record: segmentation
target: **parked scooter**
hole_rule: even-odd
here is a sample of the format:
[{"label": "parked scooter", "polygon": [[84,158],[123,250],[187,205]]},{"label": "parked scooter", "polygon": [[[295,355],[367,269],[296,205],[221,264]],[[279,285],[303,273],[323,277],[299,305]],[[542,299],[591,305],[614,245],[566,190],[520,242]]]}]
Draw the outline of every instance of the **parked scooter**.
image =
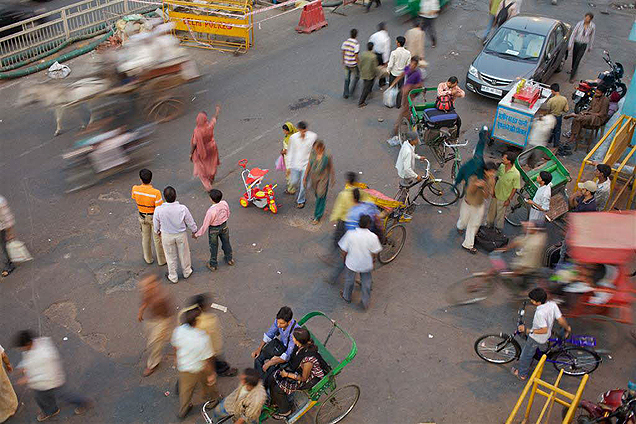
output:
[{"label": "parked scooter", "polygon": [[[610,390],[600,395],[597,403],[585,400],[581,400],[576,414],[572,422],[574,424],[590,424],[594,423],[605,424],[636,424],[636,383],[629,382],[627,390],[620,389]],[[564,418],[568,408],[564,408],[562,412]]]},{"label": "parked scooter", "polygon": [[628,87],[620,81],[624,73],[624,68],[622,64],[617,62],[613,62],[608,52],[604,50],[604,61],[609,65],[610,69],[599,73],[597,80],[581,80],[578,85],[576,91],[572,94],[572,98],[575,104],[574,111],[577,114],[589,107],[592,98],[594,94],[595,89],[598,85],[602,85],[606,87],[605,95],[609,97],[615,92],[620,96],[619,99],[625,96]]}]

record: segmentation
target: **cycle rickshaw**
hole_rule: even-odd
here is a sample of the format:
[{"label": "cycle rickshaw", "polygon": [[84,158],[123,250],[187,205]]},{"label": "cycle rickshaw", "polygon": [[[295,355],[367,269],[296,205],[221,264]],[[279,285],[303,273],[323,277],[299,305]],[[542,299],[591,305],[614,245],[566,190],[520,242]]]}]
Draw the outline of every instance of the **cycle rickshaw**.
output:
[{"label": "cycle rickshaw", "polygon": [[[318,424],[334,424],[339,422],[343,419],[353,410],[360,396],[360,388],[354,384],[337,387],[335,378],[347,364],[351,362],[357,353],[357,345],[352,336],[339,326],[336,322],[320,311],[315,311],[307,314],[298,321],[299,325],[309,331],[314,342],[323,358],[331,366],[332,370],[316,384],[308,390],[294,392],[292,396],[295,406],[294,411],[285,421],[290,424],[295,423],[311,409],[315,406],[319,406],[314,422]],[[335,332],[339,337],[334,338],[337,348],[350,344],[350,349],[344,359],[338,359],[326,347]],[[265,405],[259,419],[259,423],[265,422],[277,412],[276,408],[270,405]],[[207,424],[213,423],[207,412],[207,406],[210,402],[206,402],[202,409],[202,414]],[[219,419],[215,424],[232,422],[232,415]],[[321,330],[327,333],[324,338],[319,338],[317,334]],[[317,317],[323,317],[322,324],[311,320]],[[312,332],[308,325],[309,320],[316,326]]]}]

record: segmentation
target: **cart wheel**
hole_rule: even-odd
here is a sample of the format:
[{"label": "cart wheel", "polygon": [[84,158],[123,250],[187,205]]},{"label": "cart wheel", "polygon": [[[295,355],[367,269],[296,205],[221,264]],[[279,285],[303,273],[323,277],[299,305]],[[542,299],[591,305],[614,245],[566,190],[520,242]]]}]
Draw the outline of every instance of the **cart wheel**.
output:
[{"label": "cart wheel", "polygon": [[277,210],[278,211],[276,203],[272,201],[271,203],[270,201],[269,207],[270,211],[274,214],[277,214]]},{"label": "cart wheel", "polygon": [[382,250],[379,252],[378,257],[379,262],[383,264],[387,264],[394,260],[400,253],[405,243],[406,235],[406,229],[402,224],[397,224],[387,229],[385,236],[385,241],[382,246]]},{"label": "cart wheel", "polygon": [[242,197],[240,200],[240,204],[241,206],[246,208],[248,205],[248,201],[246,199]]},{"label": "cart wheel", "polygon": [[513,205],[511,205],[509,212],[505,216],[505,220],[511,225],[515,227],[521,226],[521,223],[529,219],[529,209],[523,199],[519,196],[517,196],[517,202]]},{"label": "cart wheel", "polygon": [[163,98],[165,99],[160,99],[149,105],[147,114],[149,119],[157,123],[161,123],[169,121],[181,115],[185,107],[182,100],[175,98]]},{"label": "cart wheel", "polygon": [[351,384],[338,389],[331,393],[321,404],[316,416],[315,424],[334,424],[339,422],[347,416],[354,408],[360,396],[360,389],[357,385]]},{"label": "cart wheel", "polygon": [[403,142],[406,140],[406,136],[407,134],[411,129],[410,123],[408,119],[404,117],[401,122],[398,128],[398,136],[401,142]]}]

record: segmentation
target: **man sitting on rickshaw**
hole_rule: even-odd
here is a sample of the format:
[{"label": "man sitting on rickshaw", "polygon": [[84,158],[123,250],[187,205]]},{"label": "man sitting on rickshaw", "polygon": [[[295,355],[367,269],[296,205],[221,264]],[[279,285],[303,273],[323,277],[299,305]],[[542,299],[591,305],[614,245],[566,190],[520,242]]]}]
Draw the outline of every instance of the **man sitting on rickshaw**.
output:
[{"label": "man sitting on rickshaw", "polygon": [[511,268],[515,275],[521,279],[521,283],[524,288],[529,287],[536,275],[536,272],[542,268],[542,262],[547,240],[547,236],[543,227],[531,221],[523,222],[525,234],[516,238],[507,245],[497,251],[504,251],[517,248],[516,257],[512,262]]}]

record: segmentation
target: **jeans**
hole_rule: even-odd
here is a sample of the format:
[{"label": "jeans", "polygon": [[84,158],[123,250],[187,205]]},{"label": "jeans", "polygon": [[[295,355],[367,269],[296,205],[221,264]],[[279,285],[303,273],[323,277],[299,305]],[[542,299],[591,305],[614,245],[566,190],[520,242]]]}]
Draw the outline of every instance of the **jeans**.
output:
[{"label": "jeans", "polygon": [[581,60],[587,49],[587,44],[575,42],[573,47],[572,60],[572,67],[570,77],[570,79],[574,79],[578,69]]},{"label": "jeans", "polygon": [[519,376],[523,377],[527,377],[529,373],[531,365],[537,349],[538,348],[541,350],[546,350],[546,344],[541,344],[536,341],[531,337],[528,337],[527,341],[523,348],[519,359],[518,370]]},{"label": "jeans", "polygon": [[435,18],[422,18],[422,28],[426,33],[428,37],[430,37],[433,48],[434,47],[436,46],[436,33],[434,25],[434,22]]},{"label": "jeans", "polygon": [[34,390],[34,395],[36,402],[45,415],[50,415],[54,413],[59,409],[57,404],[56,397],[60,397],[64,401],[78,407],[83,407],[88,405],[89,401],[86,399],[66,389],[64,385],[56,388],[44,391]]},{"label": "jeans", "polygon": [[[350,93],[352,94],[354,93],[359,80],[359,70],[357,66],[351,67],[345,67],[345,78],[343,96],[348,99]],[[354,74],[354,78],[353,87],[349,89],[351,78],[352,73]]]},{"label": "jeans", "polygon": [[306,189],[304,183],[305,169],[291,169],[290,178],[290,184],[295,187],[299,187],[298,191],[297,202],[299,204],[304,204],[306,201],[305,193]]},{"label": "jeans", "polygon": [[232,259],[232,250],[229,235],[229,230],[227,226],[227,221],[217,226],[210,226],[208,230],[210,254],[210,260],[209,262],[210,266],[214,267],[218,266],[217,257],[219,241],[220,238],[225,261],[228,262]]},{"label": "jeans", "polygon": [[490,15],[489,23],[487,28],[486,29],[482,38],[484,42],[486,41],[493,27],[495,20],[495,15]]},{"label": "jeans", "polygon": [[7,230],[0,230],[0,250],[3,256],[2,261],[2,266],[1,270],[5,270],[8,271],[12,270],[14,266],[10,259],[6,245],[7,243]]},{"label": "jeans", "polygon": [[552,131],[550,141],[553,145],[554,147],[559,148],[560,146],[561,129],[562,125],[563,116],[555,116],[556,120],[556,122],[555,126]]},{"label": "jeans", "polygon": [[[365,309],[369,308],[371,290],[372,288],[372,280],[371,271],[367,272],[361,272],[360,275],[361,283],[362,303]],[[355,278],[356,272],[355,272],[347,268],[345,270],[345,281],[344,285],[343,296],[347,301],[351,301],[351,297],[353,290],[355,282]]]},{"label": "jeans", "polygon": [[366,102],[366,100],[368,96],[371,92],[374,84],[374,79],[369,79],[371,80],[363,80],[363,86],[361,96],[358,103],[360,105]]}]

